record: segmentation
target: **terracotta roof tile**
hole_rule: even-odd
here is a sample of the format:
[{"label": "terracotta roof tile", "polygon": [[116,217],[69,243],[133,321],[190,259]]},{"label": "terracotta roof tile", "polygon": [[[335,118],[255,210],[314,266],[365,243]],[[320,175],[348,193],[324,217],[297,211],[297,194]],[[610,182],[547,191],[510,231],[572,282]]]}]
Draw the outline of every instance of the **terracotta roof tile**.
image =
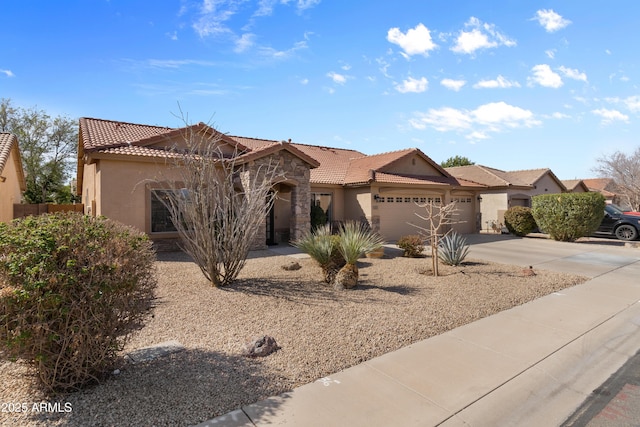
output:
[{"label": "terracotta roof tile", "polygon": [[609,178],[594,178],[590,179],[583,179],[583,181],[588,188],[591,189],[600,191],[602,190],[611,191],[615,190],[615,183],[613,179]]},{"label": "terracotta roof tile", "polygon": [[91,118],[80,118],[80,132],[84,150],[88,151],[105,147],[118,146],[168,133],[175,129],[164,127],[145,125]]}]

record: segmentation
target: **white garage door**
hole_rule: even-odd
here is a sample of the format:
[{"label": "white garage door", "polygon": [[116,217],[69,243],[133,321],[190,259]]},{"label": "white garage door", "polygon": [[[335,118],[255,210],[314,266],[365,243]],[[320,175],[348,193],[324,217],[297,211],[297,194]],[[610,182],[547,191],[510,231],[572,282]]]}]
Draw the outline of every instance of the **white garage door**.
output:
[{"label": "white garage door", "polygon": [[[438,195],[411,195],[387,194],[376,203],[378,213],[380,220],[380,234],[388,241],[396,241],[403,235],[419,234],[420,230],[409,223],[412,223],[424,227],[428,226],[427,222],[419,218],[415,215],[416,212],[424,216],[426,215],[426,210],[416,205],[416,203],[422,204],[428,202],[440,203],[443,199]],[[475,219],[474,200],[472,196],[457,196],[451,200],[456,201],[458,211],[455,218],[458,222],[453,227],[458,233],[465,234],[475,232]]]},{"label": "white garage door", "polygon": [[408,223],[411,223],[425,227],[427,223],[415,215],[416,212],[424,216],[426,211],[422,208],[416,205],[416,203],[425,203],[428,201],[441,202],[441,196],[437,195],[430,196],[420,195],[400,195],[386,194],[377,204],[380,221],[380,234],[388,241],[396,241],[402,236],[406,235],[419,234],[420,230]]},{"label": "white garage door", "polygon": [[476,230],[476,225],[474,203],[474,197],[470,196],[457,196],[452,198],[451,202],[456,202],[456,207],[457,211],[454,220],[459,222],[453,225],[454,230],[461,234],[465,234],[474,233]]}]

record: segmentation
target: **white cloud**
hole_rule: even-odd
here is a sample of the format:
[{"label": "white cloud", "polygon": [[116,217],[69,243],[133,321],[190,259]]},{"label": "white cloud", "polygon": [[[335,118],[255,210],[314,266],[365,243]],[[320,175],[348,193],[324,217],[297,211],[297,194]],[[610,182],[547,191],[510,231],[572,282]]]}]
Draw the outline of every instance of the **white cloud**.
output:
[{"label": "white cloud", "polygon": [[482,80],[472,86],[475,88],[505,88],[520,87],[520,84],[516,81],[510,81],[504,78],[502,75],[498,75],[498,77],[494,80]]},{"label": "white cloud", "polygon": [[462,80],[458,80],[450,79],[446,78],[448,79],[442,79],[440,83],[442,85],[451,90],[458,91],[466,84],[466,81]]},{"label": "white cloud", "polygon": [[551,9],[541,9],[536,12],[536,16],[532,19],[537,21],[548,32],[554,32],[566,27],[572,22],[564,18]]},{"label": "white cloud", "polygon": [[236,40],[235,45],[234,51],[238,53],[246,51],[254,45],[255,35],[251,33],[246,33]]},{"label": "white cloud", "polygon": [[430,109],[425,113],[415,113],[416,118],[410,120],[410,124],[417,129],[424,129],[429,126],[436,130],[441,132],[462,130],[470,128],[473,122],[468,112],[464,110],[460,110],[449,107],[444,107],[440,109]]},{"label": "white cloud", "polygon": [[619,121],[628,122],[630,117],[616,110],[612,110],[603,108],[600,109],[592,110],[592,113],[602,118],[601,123],[605,125],[613,123],[615,121]]},{"label": "white cloud", "polygon": [[300,80],[300,84],[305,85],[307,85],[309,83],[309,79],[305,78],[304,78]]},{"label": "white cloud", "polygon": [[286,5],[292,3],[296,5],[297,12],[300,13],[305,10],[309,9],[315,6],[321,2],[321,0],[299,0],[295,2],[291,2],[290,0],[260,0],[258,3],[258,9],[254,15],[257,16],[269,16],[273,14],[273,10],[275,6],[281,4]]},{"label": "white cloud", "polygon": [[605,98],[606,102],[617,104],[621,104],[625,106],[629,111],[636,113],[640,112],[640,96],[634,95],[623,99],[616,97]]},{"label": "white cloud", "polygon": [[11,70],[5,69],[0,69],[0,74],[4,74],[7,77],[15,77],[15,75]]},{"label": "white cloud", "polygon": [[260,47],[259,52],[261,56],[270,58],[275,59],[285,59],[291,57],[296,52],[300,50],[308,48],[306,41],[300,41],[295,43],[292,47],[286,50],[278,50],[271,47]]},{"label": "white cloud", "polygon": [[232,32],[225,23],[237,12],[239,4],[232,0],[228,1],[224,0],[204,0],[200,8],[200,17],[192,26],[198,35],[202,38],[210,36],[218,36],[222,34],[228,34]]},{"label": "white cloud", "polygon": [[537,84],[541,86],[555,88],[562,87],[563,83],[560,75],[552,71],[548,64],[540,64],[533,67],[532,70],[533,76],[528,79],[530,85]]},{"label": "white cloud", "polygon": [[174,32],[170,32],[166,33],[166,36],[170,39],[174,41],[178,40],[178,38],[177,31],[172,31]]},{"label": "white cloud", "polygon": [[585,73],[581,72],[580,73],[577,69],[573,69],[562,66],[561,65],[558,69],[567,77],[572,79],[579,80],[586,82],[587,82],[587,77]]},{"label": "white cloud", "polygon": [[334,83],[340,84],[342,85],[346,83],[348,77],[344,75],[333,72],[330,72],[326,74],[326,76],[333,80]]},{"label": "white cloud", "polygon": [[556,49],[548,49],[550,50],[546,50],[545,53],[549,59],[554,59],[556,51]]},{"label": "white cloud", "polygon": [[570,116],[566,114],[559,112],[554,112],[551,116],[552,118],[557,119],[565,119],[570,118]]},{"label": "white cloud", "polygon": [[494,24],[483,23],[475,17],[471,17],[465,25],[466,28],[470,28],[470,31],[461,31],[457,37],[455,44],[451,49],[454,53],[470,54],[474,54],[477,50],[493,48],[500,46],[512,47],[516,45],[515,41],[496,30]]},{"label": "white cloud", "polygon": [[511,128],[530,127],[539,125],[541,121],[537,120],[532,112],[503,102],[495,102],[482,105],[474,110],[458,109],[447,107],[436,109],[430,109],[426,112],[416,112],[409,123],[412,127],[422,130],[428,127],[440,132],[454,131],[459,132],[467,132],[466,138],[472,140],[485,139],[489,138],[490,133],[499,133]]},{"label": "white cloud", "polygon": [[390,43],[396,44],[401,47],[404,52],[407,56],[418,55],[416,54],[427,56],[431,50],[436,49],[437,45],[433,41],[431,37],[430,30],[421,23],[419,23],[415,28],[409,29],[406,33],[402,33],[399,28],[392,28],[388,30],[387,39]]},{"label": "white cloud", "polygon": [[401,93],[418,93],[425,92],[428,87],[428,80],[424,77],[418,80],[411,77],[399,84],[395,86],[396,90]]}]

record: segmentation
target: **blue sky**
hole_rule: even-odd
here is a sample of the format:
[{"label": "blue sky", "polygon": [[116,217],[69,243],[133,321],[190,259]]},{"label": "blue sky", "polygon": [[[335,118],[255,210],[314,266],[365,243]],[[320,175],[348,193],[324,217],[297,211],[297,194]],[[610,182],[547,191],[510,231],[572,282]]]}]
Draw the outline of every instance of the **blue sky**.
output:
[{"label": "blue sky", "polygon": [[204,121],[229,134],[354,149],[370,154],[417,146],[438,163],[457,154],[483,165],[509,170],[550,167],[560,179],[591,178],[597,157],[617,151],[631,151],[638,146],[640,107],[640,57],[637,45],[640,3],[634,0],[531,1],[441,0],[406,1],[250,0],[137,0],[71,0],[61,1],[3,0],[3,23],[0,27],[0,97],[11,98],[15,106],[42,108],[50,113],[175,127],[181,125],[180,108],[190,122]]}]

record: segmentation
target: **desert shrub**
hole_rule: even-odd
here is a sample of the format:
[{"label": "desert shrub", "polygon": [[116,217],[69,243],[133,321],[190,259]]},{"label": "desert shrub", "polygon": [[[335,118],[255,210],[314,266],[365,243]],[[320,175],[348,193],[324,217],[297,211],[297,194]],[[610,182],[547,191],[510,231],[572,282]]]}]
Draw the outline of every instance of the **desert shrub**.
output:
[{"label": "desert shrub", "polygon": [[591,235],[599,226],[604,215],[605,200],[602,194],[593,192],[585,193],[570,193],[537,195],[532,198],[532,212],[535,220],[541,230],[549,234],[552,239],[563,241],[573,241],[581,237]]},{"label": "desert shrub", "polygon": [[310,217],[312,230],[316,230],[320,226],[327,224],[327,215],[323,209],[318,205],[313,204],[311,208]]},{"label": "desert shrub", "polygon": [[371,252],[381,248],[384,242],[380,235],[374,232],[365,224],[352,221],[348,221],[340,227],[339,235],[340,239],[337,248],[346,263],[338,272],[333,280],[335,289],[354,288],[357,284],[359,273],[356,265],[358,258],[367,252]]},{"label": "desert shrub", "polygon": [[330,225],[326,224],[317,227],[313,232],[307,233],[301,238],[294,242],[293,245],[309,255],[320,265],[324,275],[324,279],[326,283],[332,283],[336,273],[344,266],[346,262],[338,250],[338,245],[341,238],[337,235],[332,235]]},{"label": "desert shrub", "polygon": [[537,225],[532,213],[531,208],[520,206],[515,206],[508,209],[504,214],[505,224],[509,232],[517,236],[524,236],[532,232],[536,229]]},{"label": "desert shrub", "polygon": [[9,359],[23,358],[34,370],[41,386],[47,392],[73,390],[100,379],[112,366],[130,333],[141,326],[150,309],[156,282],[154,265],[155,257],[151,244],[146,235],[136,230],[105,218],[94,218],[75,213],[58,213],[16,220],[0,227],[0,348]]},{"label": "desert shrub", "polygon": [[469,247],[465,238],[457,233],[455,231],[441,239],[438,245],[438,256],[445,264],[455,266],[460,265],[468,255]]},{"label": "desert shrub", "polygon": [[406,236],[401,236],[396,245],[404,251],[403,256],[408,257],[417,257],[421,255],[424,249],[424,245],[423,238],[418,235],[404,235]]}]

